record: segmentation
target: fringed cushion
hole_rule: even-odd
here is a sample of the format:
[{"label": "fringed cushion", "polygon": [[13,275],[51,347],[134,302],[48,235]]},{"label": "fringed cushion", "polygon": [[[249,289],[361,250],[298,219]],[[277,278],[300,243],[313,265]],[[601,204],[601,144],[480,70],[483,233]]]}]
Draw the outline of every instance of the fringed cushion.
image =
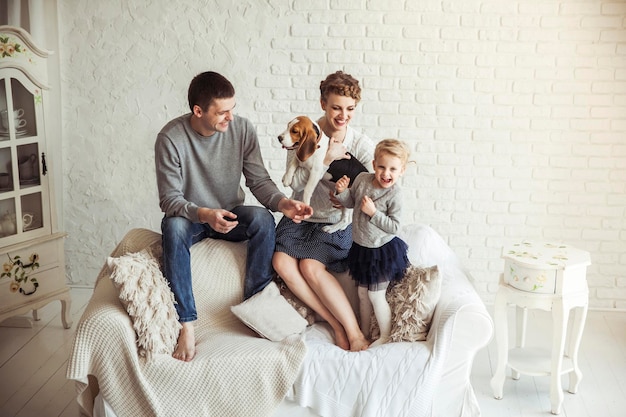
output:
[{"label": "fringed cushion", "polygon": [[181,326],[174,305],[175,300],[167,281],[162,274],[159,263],[161,250],[160,245],[155,245],[139,252],[126,254],[117,258],[109,257],[107,261],[108,266],[111,271],[111,278],[119,293],[119,298],[132,320],[134,329],[137,335],[137,343],[140,355],[150,361],[155,354],[172,354],[176,345]]},{"label": "fringed cushion", "polygon": [[[406,270],[404,278],[395,285],[389,288],[386,297],[392,311],[392,323],[390,341],[395,342],[413,342],[426,340],[436,305],[440,297],[441,291],[441,278],[437,266],[423,268],[412,265]],[[372,324],[372,338],[377,338],[379,334],[379,328],[373,315]]]}]

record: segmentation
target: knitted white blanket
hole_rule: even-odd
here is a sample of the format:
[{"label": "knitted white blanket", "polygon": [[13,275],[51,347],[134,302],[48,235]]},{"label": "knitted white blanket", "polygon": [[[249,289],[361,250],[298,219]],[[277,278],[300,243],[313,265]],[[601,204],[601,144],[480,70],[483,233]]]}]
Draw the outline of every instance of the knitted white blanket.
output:
[{"label": "knitted white blanket", "polygon": [[[192,247],[192,273],[194,281],[194,291],[199,318],[196,324],[197,354],[193,361],[185,363],[164,354],[158,355],[149,363],[138,355],[136,336],[129,317],[119,301],[105,264],[100,274],[92,297],[76,329],[76,338],[68,364],[67,377],[77,381],[79,407],[82,415],[92,416],[93,401],[99,390],[116,411],[118,417],[193,416],[262,416],[271,415],[295,380],[306,352],[305,344],[300,336],[293,336],[278,343],[260,338],[240,322],[230,311],[230,307],[241,302],[245,264],[245,243],[233,243],[207,239]],[[116,257],[126,253],[136,252],[160,240],[160,234],[144,229],[131,230],[110,256]],[[92,376],[97,377],[97,385]]]}]

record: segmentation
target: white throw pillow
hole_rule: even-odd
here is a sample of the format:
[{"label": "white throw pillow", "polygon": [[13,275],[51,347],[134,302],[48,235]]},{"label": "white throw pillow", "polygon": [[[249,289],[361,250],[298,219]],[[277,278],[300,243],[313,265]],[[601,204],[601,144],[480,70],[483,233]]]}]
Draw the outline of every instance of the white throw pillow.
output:
[{"label": "white throw pillow", "polygon": [[295,334],[301,333],[306,327],[308,323],[287,301],[281,294],[276,284],[273,280],[260,292],[241,303],[231,307],[231,311],[245,324],[261,336],[272,341],[282,341],[285,337]]},{"label": "white throw pillow", "polygon": [[288,287],[284,281],[278,275],[274,280],[281,294],[291,306],[295,309],[297,313],[301,316],[307,321],[308,325],[314,324],[316,320],[315,312],[298,298]]},{"label": "white throw pillow", "polygon": [[117,258],[109,257],[107,263],[111,272],[111,278],[119,293],[119,298],[131,318],[137,337],[137,343],[139,350],[139,355],[146,357],[149,362],[153,355],[161,353],[172,354],[175,348],[181,327],[174,305],[175,301],[167,281],[162,274],[159,263],[150,249],[145,249],[139,252],[126,254]]}]

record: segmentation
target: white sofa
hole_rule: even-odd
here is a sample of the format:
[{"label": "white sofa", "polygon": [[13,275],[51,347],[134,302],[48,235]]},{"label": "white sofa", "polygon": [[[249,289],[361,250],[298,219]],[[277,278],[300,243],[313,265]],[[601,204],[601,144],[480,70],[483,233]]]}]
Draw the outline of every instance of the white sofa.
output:
[{"label": "white sofa", "polygon": [[[425,342],[390,343],[358,353],[346,352],[334,346],[327,323],[317,323],[307,328],[303,335],[292,336],[279,343],[261,339],[233,316],[230,306],[239,302],[242,290],[241,279],[245,262],[246,244],[207,239],[192,247],[192,267],[199,318],[197,325],[198,353],[191,365],[176,360],[164,354],[149,362],[139,357],[132,344],[136,336],[128,315],[119,301],[106,266],[102,269],[92,298],[77,326],[73,350],[68,365],[67,377],[76,381],[81,415],[102,417],[191,415],[198,416],[243,415],[286,417],[330,416],[334,417],[421,416],[453,417],[480,416],[480,411],[469,378],[475,354],[492,338],[493,326],[490,316],[453,251],[433,229],[424,225],[407,225],[399,235],[409,244],[409,258],[414,265],[428,266],[437,265],[443,279],[440,298],[435,310],[428,338]],[[160,242],[160,234],[143,229],[133,229],[111,254],[115,256],[137,251]],[[338,276],[352,302],[356,302],[355,288],[346,276]]]}]

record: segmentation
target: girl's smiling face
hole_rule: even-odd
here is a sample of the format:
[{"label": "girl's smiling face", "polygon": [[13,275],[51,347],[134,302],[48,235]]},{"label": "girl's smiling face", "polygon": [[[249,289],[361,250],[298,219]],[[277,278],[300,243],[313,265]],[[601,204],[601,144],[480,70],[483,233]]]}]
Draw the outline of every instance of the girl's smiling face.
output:
[{"label": "girl's smiling face", "polygon": [[391,188],[403,174],[405,170],[405,167],[400,158],[387,153],[382,153],[373,161],[374,175],[374,185],[379,188]]}]

